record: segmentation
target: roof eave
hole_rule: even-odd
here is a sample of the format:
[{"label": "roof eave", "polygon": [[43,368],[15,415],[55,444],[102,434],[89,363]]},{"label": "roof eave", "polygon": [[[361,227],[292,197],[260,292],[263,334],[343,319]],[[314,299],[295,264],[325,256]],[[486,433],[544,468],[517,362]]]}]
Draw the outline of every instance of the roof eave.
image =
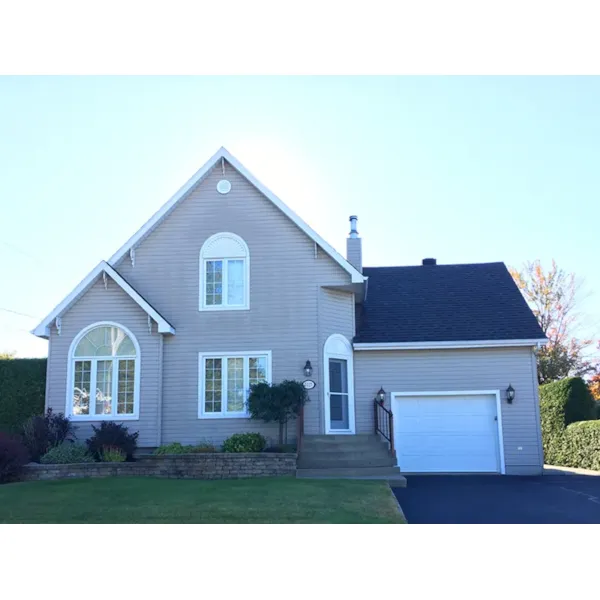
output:
[{"label": "roof eave", "polygon": [[391,350],[417,350],[442,349],[494,348],[509,347],[539,347],[548,343],[548,338],[534,338],[532,339],[483,340],[468,340],[446,341],[422,342],[397,342],[365,343],[357,342],[353,344],[354,349],[360,351]]},{"label": "roof eave", "polygon": [[104,272],[152,319],[157,323],[158,332],[162,334],[175,334],[175,328],[143,298],[140,295],[130,284],[105,261],[101,261],[48,315],[31,331],[32,334],[45,339],[49,339],[51,331],[51,326],[54,321],[70,308],[70,307],[95,281],[100,274]]},{"label": "roof eave", "polygon": [[225,148],[221,147],[158,211],[115,253],[109,258],[108,263],[114,267],[135,245],[140,243],[175,207],[197,184],[201,182],[210,170],[220,159],[224,159],[276,206],[316,243],[351,276],[351,283],[364,283],[366,277],[352,265],[270,190],[253,175]]}]

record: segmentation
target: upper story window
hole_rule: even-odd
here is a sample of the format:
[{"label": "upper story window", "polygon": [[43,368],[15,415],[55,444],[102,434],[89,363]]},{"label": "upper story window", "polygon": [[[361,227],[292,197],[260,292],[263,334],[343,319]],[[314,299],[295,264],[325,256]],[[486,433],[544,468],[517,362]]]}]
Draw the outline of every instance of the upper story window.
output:
[{"label": "upper story window", "polygon": [[74,420],[112,420],[137,419],[139,414],[140,351],[137,341],[133,335],[121,326],[113,323],[97,323],[81,331],[73,342],[70,352],[66,414]]},{"label": "upper story window", "polygon": [[242,238],[232,233],[224,232],[213,235],[203,244],[200,254],[200,310],[241,310],[249,308],[249,253],[247,245]]}]

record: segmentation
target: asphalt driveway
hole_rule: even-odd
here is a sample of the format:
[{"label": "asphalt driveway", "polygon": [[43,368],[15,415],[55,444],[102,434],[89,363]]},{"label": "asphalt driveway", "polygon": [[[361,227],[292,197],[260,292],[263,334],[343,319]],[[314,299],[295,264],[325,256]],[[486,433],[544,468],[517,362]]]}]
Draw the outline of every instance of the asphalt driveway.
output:
[{"label": "asphalt driveway", "polygon": [[392,488],[409,523],[506,524],[583,524],[600,523],[600,477],[580,475],[548,475],[536,477],[485,476],[407,476],[407,488]]}]

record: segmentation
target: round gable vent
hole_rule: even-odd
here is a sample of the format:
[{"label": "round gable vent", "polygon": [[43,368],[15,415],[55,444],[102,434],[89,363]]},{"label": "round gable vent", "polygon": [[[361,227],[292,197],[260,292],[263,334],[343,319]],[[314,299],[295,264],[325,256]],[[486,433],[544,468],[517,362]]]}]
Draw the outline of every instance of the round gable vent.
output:
[{"label": "round gable vent", "polygon": [[216,187],[217,191],[221,194],[226,194],[230,192],[231,188],[231,184],[228,180],[224,179],[223,179],[218,182]]}]

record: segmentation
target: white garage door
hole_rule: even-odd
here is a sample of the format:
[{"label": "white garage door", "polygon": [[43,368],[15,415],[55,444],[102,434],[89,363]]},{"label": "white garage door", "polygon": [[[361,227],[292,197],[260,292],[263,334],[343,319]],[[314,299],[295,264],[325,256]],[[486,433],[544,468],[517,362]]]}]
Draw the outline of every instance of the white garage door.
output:
[{"label": "white garage door", "polygon": [[501,472],[501,465],[496,400],[495,394],[471,394],[462,393],[449,395],[394,395],[392,403],[394,418],[395,447],[400,469],[406,472]]}]

